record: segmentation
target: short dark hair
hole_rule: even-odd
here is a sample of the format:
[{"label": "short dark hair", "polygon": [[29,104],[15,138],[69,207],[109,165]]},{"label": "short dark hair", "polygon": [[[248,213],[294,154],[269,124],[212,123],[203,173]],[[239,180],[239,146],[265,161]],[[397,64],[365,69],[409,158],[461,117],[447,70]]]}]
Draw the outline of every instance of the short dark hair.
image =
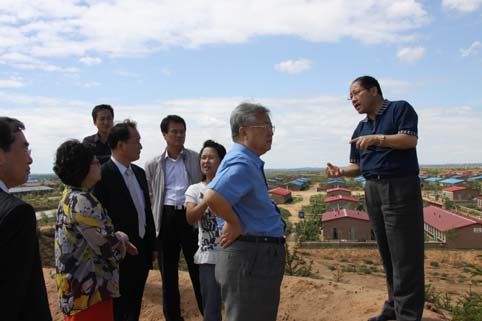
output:
[{"label": "short dark hair", "polygon": [[56,174],[63,183],[75,187],[80,187],[82,183],[89,173],[91,163],[94,158],[94,150],[86,144],[84,144],[77,140],[74,139],[68,140],[63,143],[57,148],[55,161],[53,169]]},{"label": "short dark hair", "polygon": [[365,75],[366,76],[362,76],[355,79],[352,83],[359,82],[360,86],[365,89],[369,90],[374,87],[376,87],[379,94],[383,99],[383,95],[379,82],[373,77]]},{"label": "short dark hair", "polygon": [[131,120],[127,119],[122,122],[118,123],[112,127],[108,134],[107,141],[108,146],[112,149],[116,149],[119,141],[126,142],[130,137],[130,133],[129,128],[137,129],[137,123]]},{"label": "short dark hair", "polygon": [[[201,158],[202,152],[203,152],[205,148],[211,148],[215,149],[217,153],[220,160],[221,161],[224,157],[226,154],[226,150],[224,146],[212,140],[206,140],[204,143],[202,148],[201,149],[199,154],[199,158]],[[206,177],[203,173],[202,176],[203,181]]]},{"label": "short dark hair", "polygon": [[112,107],[112,106],[105,104],[102,104],[95,106],[92,111],[92,116],[94,124],[96,121],[97,115],[99,112],[103,110],[109,110],[113,118],[114,116],[114,111]]},{"label": "short dark hair", "polygon": [[0,117],[0,148],[5,151],[9,151],[11,146],[15,140],[15,133],[25,129],[24,124],[20,121],[16,119],[8,117]]},{"label": "short dark hair", "polygon": [[183,118],[177,115],[169,115],[162,120],[160,125],[161,131],[164,134],[168,133],[169,129],[169,126],[170,122],[178,123],[182,123],[184,127],[185,130],[186,128],[186,124]]}]

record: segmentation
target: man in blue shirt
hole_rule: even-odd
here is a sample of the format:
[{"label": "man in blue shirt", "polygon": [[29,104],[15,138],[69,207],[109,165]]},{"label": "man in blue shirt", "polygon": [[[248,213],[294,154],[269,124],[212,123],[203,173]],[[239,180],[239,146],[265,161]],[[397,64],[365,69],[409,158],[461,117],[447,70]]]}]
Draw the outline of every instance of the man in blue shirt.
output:
[{"label": "man in blue shirt", "polygon": [[220,285],[226,312],[226,321],[276,321],[280,295],[280,287],[284,272],[285,259],[284,238],[284,223],[277,208],[270,199],[263,169],[264,163],[259,157],[271,149],[274,127],[271,122],[268,109],[258,104],[242,103],[232,112],[230,120],[233,141],[236,143],[222,161],[205,197],[208,206],[226,221],[221,233],[220,244],[224,249],[221,253],[215,269],[216,279]]},{"label": "man in blue shirt", "polygon": [[369,318],[369,321],[378,321],[393,320],[404,321],[421,320],[424,303],[424,244],[423,209],[419,176],[419,169],[416,151],[418,117],[412,106],[404,101],[392,101],[384,100],[380,86],[377,80],[369,76],[362,76],[352,82],[350,90],[350,99],[358,113],[368,115],[358,125],[350,141],[351,146],[350,163],[347,167],[341,168],[328,163],[326,171],[328,177],[354,177],[361,174],[366,178],[365,195],[369,217],[374,231],[386,274],[388,296],[380,315]]}]

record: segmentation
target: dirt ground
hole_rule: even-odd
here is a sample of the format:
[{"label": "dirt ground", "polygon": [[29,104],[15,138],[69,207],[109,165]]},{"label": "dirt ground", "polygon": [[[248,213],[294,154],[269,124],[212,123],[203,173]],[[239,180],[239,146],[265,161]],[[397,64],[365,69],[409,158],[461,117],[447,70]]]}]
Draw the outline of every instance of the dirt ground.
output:
[{"label": "dirt ground", "polygon": [[[317,279],[285,276],[281,289],[281,300],[277,320],[282,321],[339,321],[343,320],[358,321],[365,321],[370,316],[377,314],[382,303],[385,298],[385,292],[383,287],[377,289],[372,286],[368,279],[364,280],[363,284],[357,284],[331,281],[328,277],[324,279]],[[151,271],[145,290],[141,314],[141,321],[158,321],[165,320],[162,313],[162,296],[160,275],[158,271]],[[182,313],[186,321],[202,320],[197,308],[187,272],[180,272],[180,289],[182,305]],[[44,269],[51,309],[55,320],[62,320],[62,315],[58,307],[58,301],[56,293],[53,269]],[[439,314],[426,309],[423,321],[441,321],[445,319]]]},{"label": "dirt ground", "polygon": [[[299,254],[308,261],[313,261],[312,266],[313,278],[285,276],[281,288],[281,300],[277,320],[282,321],[365,321],[370,316],[377,314],[386,296],[384,276],[377,251],[373,249],[300,249]],[[455,303],[458,296],[470,289],[471,274],[464,268],[468,263],[482,265],[482,251],[456,251],[428,250],[426,254],[426,283],[430,283],[438,292],[451,294]],[[159,321],[164,320],[162,313],[162,295],[160,275],[158,271],[151,271],[146,287],[141,316],[141,321]],[[180,289],[183,315],[186,321],[202,320],[196,305],[188,274],[180,271]],[[59,310],[54,277],[55,269],[44,269],[51,307],[55,320],[61,320],[62,316]],[[426,304],[423,321],[436,321],[449,320],[447,312],[438,310],[430,304]]]}]

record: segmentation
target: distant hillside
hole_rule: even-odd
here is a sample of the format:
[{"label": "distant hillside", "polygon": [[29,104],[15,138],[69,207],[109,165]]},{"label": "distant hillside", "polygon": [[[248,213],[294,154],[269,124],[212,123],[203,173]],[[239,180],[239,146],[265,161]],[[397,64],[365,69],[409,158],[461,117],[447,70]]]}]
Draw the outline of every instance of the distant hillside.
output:
[{"label": "distant hillside", "polygon": [[[320,172],[324,172],[326,167],[301,167],[299,168],[269,168],[265,169],[265,173],[299,173]],[[482,163],[453,163],[449,164],[421,164],[420,167],[429,168],[442,168],[446,167],[451,168],[467,168],[482,167]],[[58,177],[52,173],[50,174],[31,174],[30,177],[34,177],[40,180],[45,180],[54,179]]]},{"label": "distant hillside", "polygon": [[[265,169],[265,173],[299,173],[320,172],[324,172],[326,167],[302,167],[300,168],[271,168]],[[423,168],[478,168],[482,167],[482,163],[463,163],[457,164],[421,164],[420,167]]]}]

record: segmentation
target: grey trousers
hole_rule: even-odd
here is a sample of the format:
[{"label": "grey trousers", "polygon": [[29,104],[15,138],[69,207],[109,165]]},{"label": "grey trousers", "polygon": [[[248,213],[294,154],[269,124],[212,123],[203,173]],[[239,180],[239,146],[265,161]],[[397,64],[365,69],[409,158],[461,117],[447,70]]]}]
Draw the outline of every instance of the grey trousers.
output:
[{"label": "grey trousers", "polygon": [[368,212],[385,270],[388,292],[388,298],[383,307],[382,314],[398,321],[418,321],[422,318],[424,302],[424,245],[423,208],[419,178],[414,176],[375,180],[367,180],[365,187],[365,193]]},{"label": "grey trousers", "polygon": [[284,273],[285,263],[285,249],[283,244],[263,243],[254,243],[242,241],[237,241],[221,252],[215,270],[216,281],[220,284],[222,299],[225,305],[226,321],[276,321],[280,297],[280,288]]},{"label": "grey trousers", "polygon": [[201,293],[202,297],[203,311],[204,315],[203,317],[203,321],[222,321],[221,310],[222,306],[220,289],[215,279],[215,264],[199,264],[199,274]]}]

